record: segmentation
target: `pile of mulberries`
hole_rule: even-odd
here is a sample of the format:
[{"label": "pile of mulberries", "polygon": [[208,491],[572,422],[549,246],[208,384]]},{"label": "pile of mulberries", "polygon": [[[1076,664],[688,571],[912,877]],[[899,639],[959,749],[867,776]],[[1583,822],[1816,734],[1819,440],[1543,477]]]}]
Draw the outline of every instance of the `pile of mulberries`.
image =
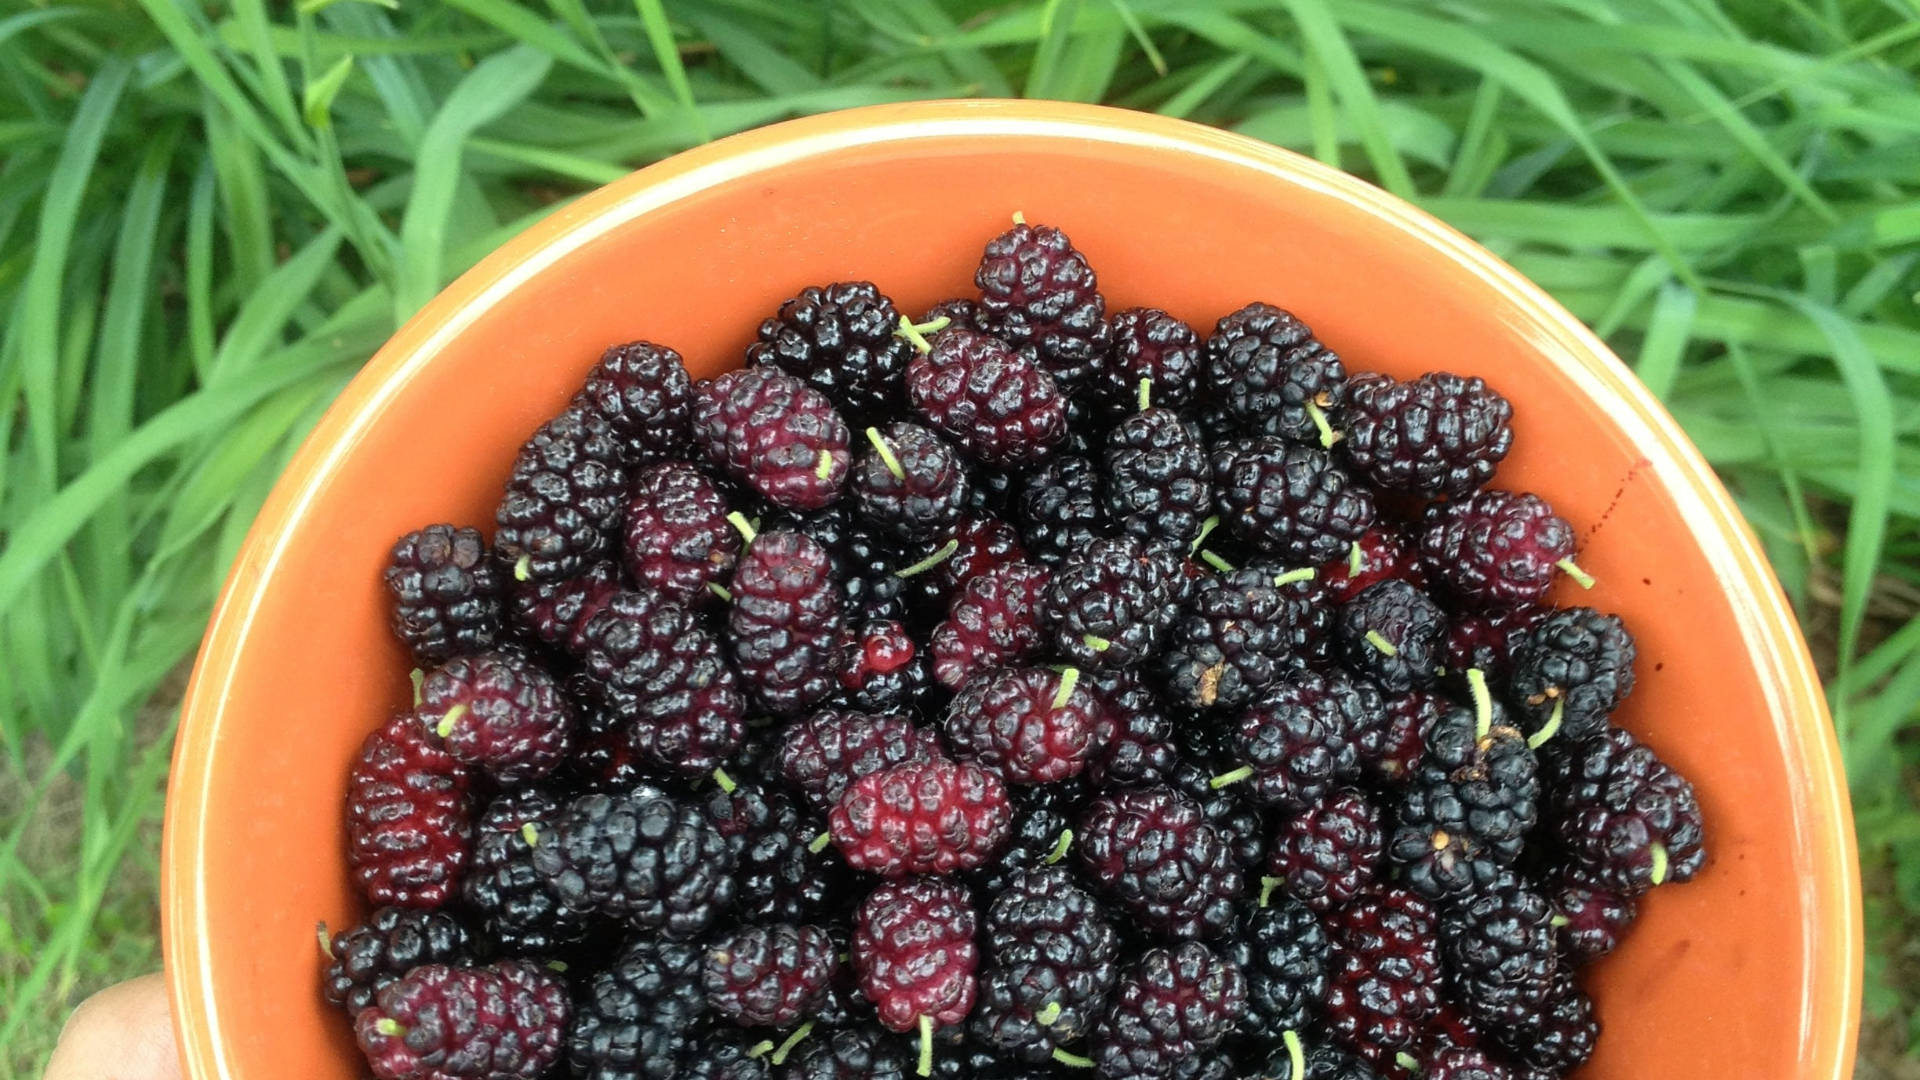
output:
[{"label": "pile of mulberries", "polygon": [[1537,494],[1489,487],[1513,442],[1511,404],[1479,377],[1357,373],[1294,312],[1253,302],[1202,331],[1156,308],[1109,311],[1091,262],[1060,229],[1020,222],[986,246],[972,294],[943,302],[917,322],[868,281],[811,286],[768,313],[740,370],[698,380],[671,347],[639,341],[609,348],[563,413],[534,431],[511,468],[493,531],[437,522],[398,539],[383,569],[394,633],[416,666],[413,694],[377,719],[348,775],[348,866],[370,909],[352,928],[322,934],[321,994],[342,1009],[379,1080],[954,1078],[1148,1080],[1550,1080],[1580,1068],[1601,1034],[1582,968],[1620,945],[1652,888],[1698,875],[1706,861],[1701,810],[1689,783],[1614,717],[1635,686],[1635,641],[1617,616],[1560,601],[1595,583],[1578,564],[1574,528]]}]

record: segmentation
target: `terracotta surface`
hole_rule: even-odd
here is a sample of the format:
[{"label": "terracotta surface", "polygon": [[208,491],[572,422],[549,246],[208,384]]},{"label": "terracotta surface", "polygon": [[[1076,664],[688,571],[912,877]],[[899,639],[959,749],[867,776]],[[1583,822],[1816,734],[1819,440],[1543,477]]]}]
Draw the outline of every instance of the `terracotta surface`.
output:
[{"label": "terracotta surface", "polygon": [[1591,594],[1558,596],[1622,613],[1641,642],[1640,686],[1619,718],[1694,779],[1706,813],[1713,858],[1694,884],[1656,890],[1628,947],[1599,967],[1595,987],[1607,1033],[1583,1078],[1821,1080],[1850,1073],[1861,965],[1859,898],[1851,822],[1831,727],[1805,649],[1775,582],[1721,487],[1669,418],[1601,343],[1531,284],[1460,235],[1372,187],[1293,154],[1219,131],[1134,113],[1066,105],[980,102],[883,107],[782,124],[689,152],[590,195],[504,247],[437,298],[370,362],[287,469],[238,560],[202,651],[181,724],[166,822],[164,901],[166,958],[189,1077],[350,1079],[358,1073],[345,1023],[319,997],[315,922],[344,927],[362,913],[343,872],[342,796],[346,766],[365,734],[409,697],[408,663],[387,633],[377,569],[394,536],[431,520],[486,524],[518,443],[564,403],[605,344],[646,337],[677,346],[700,375],[736,365],[756,321],[804,284],[871,277],[911,311],[967,289],[979,248],[1015,211],[1065,228],[1096,266],[1111,309],[1152,301],[1202,327],[1250,299],[1294,309],[1354,367],[1410,375],[1438,367],[1484,375],[1517,403],[1516,448],[1499,481],[1544,493],[1582,532],[1581,562],[1601,583]]}]

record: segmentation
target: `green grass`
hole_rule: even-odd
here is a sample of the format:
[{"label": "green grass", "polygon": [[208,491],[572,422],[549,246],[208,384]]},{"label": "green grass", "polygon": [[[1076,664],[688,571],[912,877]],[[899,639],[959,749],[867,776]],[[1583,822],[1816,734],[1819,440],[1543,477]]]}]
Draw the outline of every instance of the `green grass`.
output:
[{"label": "green grass", "polygon": [[1024,95],[1107,102],[1214,123],[1300,150],[1371,178],[1477,236],[1598,328],[1668,404],[1737,494],[1803,617],[1829,676],[1870,880],[1870,1056],[1889,1063],[1907,1050],[1920,997],[1920,815],[1915,808],[1920,656],[1920,8],[1914,0],[1014,0],[635,0],[328,2],[78,0],[0,14],[0,484],[0,1075],[35,1076],[65,1011],[86,991],[155,965],[156,831],[179,684],[228,561],[276,473],[329,399],[396,325],[467,264],[580,191],[700,141],[801,113],[929,96]]}]

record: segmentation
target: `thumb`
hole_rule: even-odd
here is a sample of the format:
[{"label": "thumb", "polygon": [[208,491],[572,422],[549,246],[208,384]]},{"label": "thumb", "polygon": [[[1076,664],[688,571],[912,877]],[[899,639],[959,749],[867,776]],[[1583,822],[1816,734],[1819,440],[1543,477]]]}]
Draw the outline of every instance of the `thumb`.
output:
[{"label": "thumb", "polygon": [[182,1080],[163,975],[153,974],[125,982],[101,991],[84,1001],[66,1023],[43,1080]]}]

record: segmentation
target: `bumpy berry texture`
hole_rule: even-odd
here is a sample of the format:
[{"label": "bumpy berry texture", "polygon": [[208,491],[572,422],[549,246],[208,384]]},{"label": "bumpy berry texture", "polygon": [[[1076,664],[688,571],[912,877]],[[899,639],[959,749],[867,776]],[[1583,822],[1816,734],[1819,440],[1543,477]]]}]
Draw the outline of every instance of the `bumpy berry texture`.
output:
[{"label": "bumpy berry texture", "polygon": [[863,436],[867,443],[855,459],[850,487],[862,517],[905,540],[926,540],[945,535],[957,523],[968,505],[969,484],[965,468],[953,449],[925,426],[901,422],[867,429]]},{"label": "bumpy berry texture", "polygon": [[557,1064],[565,1042],[570,1005],[565,985],[549,972],[514,960],[481,969],[433,964],[419,967],[381,990],[374,1005],[359,1012],[355,1020],[356,1038],[378,1080],[451,1080],[455,1078],[486,1077],[501,1080],[535,1080]]},{"label": "bumpy berry texture", "polygon": [[1295,1069],[1292,1051],[1284,1046],[1271,1054],[1259,1070],[1246,1076],[1246,1080],[1382,1080],[1365,1060],[1354,1056],[1333,1042],[1319,1040],[1308,1042],[1303,1040],[1302,1053],[1303,1076]]},{"label": "bumpy berry texture", "polygon": [[1438,1007],[1442,973],[1434,911],[1419,898],[1400,890],[1388,889],[1330,913],[1328,925],[1335,944],[1326,1013],[1329,1026],[1340,1040],[1379,1067],[1392,1063],[1396,1054],[1417,1048],[1427,1023]]},{"label": "bumpy berry texture", "polygon": [[1323,437],[1312,413],[1319,411],[1323,423],[1333,423],[1344,400],[1347,380],[1341,360],[1314,337],[1309,328],[1289,312],[1258,301],[1220,319],[1206,345],[1206,383],[1214,399],[1225,406],[1238,426],[1249,433],[1277,436],[1297,442],[1319,442]]},{"label": "bumpy berry texture", "polygon": [[1495,1039],[1519,1064],[1563,1076],[1571,1073],[1589,1060],[1600,1034],[1600,1025],[1594,1014],[1593,1002],[1574,982],[1569,973],[1556,974],[1553,987],[1541,1006],[1515,1009],[1502,1018],[1502,1024],[1490,1030]]},{"label": "bumpy berry texture", "polygon": [[975,762],[1011,784],[1045,784],[1078,776],[1098,747],[1101,719],[1098,705],[1090,691],[1079,686],[1079,673],[1066,674],[1045,668],[996,668],[975,674],[961,688],[949,706],[944,723],[947,740],[956,757]]},{"label": "bumpy berry texture", "polygon": [[710,1010],[743,1026],[787,1027],[814,1014],[825,1000],[836,963],[837,948],[826,931],[816,926],[779,925],[747,927],[717,940],[707,948],[701,979]]},{"label": "bumpy berry texture", "polygon": [[413,714],[398,714],[367,738],[349,773],[347,800],[349,873],[372,905],[418,908],[437,908],[453,897],[472,848],[467,768],[433,742]]},{"label": "bumpy berry texture", "polygon": [[844,639],[837,674],[838,688],[827,702],[861,711],[885,712],[917,709],[933,681],[926,649],[917,642],[905,624],[898,620],[869,619],[849,631]]},{"label": "bumpy berry texture", "polygon": [[974,280],[981,293],[980,318],[990,331],[1036,361],[1065,387],[1075,388],[1091,380],[1105,362],[1110,332],[1105,320],[1105,307],[1092,267],[1063,232],[1050,227],[1020,223],[988,243]]},{"label": "bumpy berry texture", "polygon": [[1132,308],[1114,314],[1111,320],[1112,341],[1097,391],[1114,411],[1127,411],[1137,406],[1140,381],[1147,380],[1151,403],[1169,409],[1184,409],[1196,399],[1205,358],[1205,347],[1192,327],[1160,309]]},{"label": "bumpy berry texture", "polygon": [[1217,787],[1212,781],[1226,765],[1225,756],[1209,751],[1202,756],[1197,749],[1168,770],[1166,782],[1198,805],[1206,819],[1216,830],[1251,887],[1266,865],[1269,824],[1264,808],[1244,796],[1247,790],[1243,785],[1224,784]]},{"label": "bumpy berry texture", "polygon": [[1637,904],[1632,898],[1570,880],[1562,880],[1551,894],[1555,913],[1565,922],[1559,927],[1558,940],[1564,956],[1577,963],[1594,959],[1612,952],[1621,942],[1637,916]]},{"label": "bumpy berry texture", "polygon": [[629,590],[614,595],[593,615],[579,635],[584,648],[583,667],[598,684],[606,707],[627,729],[634,749],[650,761],[685,774],[701,775],[720,765],[739,745],[744,729],[745,697],[717,642],[687,610],[648,590]]},{"label": "bumpy berry texture", "polygon": [[1460,896],[1493,880],[1501,868],[1513,864],[1521,853],[1525,835],[1538,821],[1540,793],[1537,759],[1520,732],[1507,722],[1504,710],[1494,704],[1483,731],[1472,708],[1455,708],[1435,723],[1428,735],[1425,753],[1400,802],[1387,854],[1401,869],[1409,886],[1424,896],[1437,899]]},{"label": "bumpy berry texture", "polygon": [[1244,779],[1253,798],[1266,805],[1299,811],[1326,795],[1335,785],[1358,776],[1358,755],[1349,737],[1354,721],[1348,712],[1356,698],[1347,679],[1308,671],[1270,687],[1240,718],[1233,734],[1233,750],[1249,775]]},{"label": "bumpy berry texture", "polygon": [[378,992],[416,967],[432,964],[459,966],[470,964],[475,958],[477,945],[460,919],[447,912],[388,907],[376,910],[364,924],[333,936],[326,946],[331,960],[323,979],[323,991],[328,1001],[343,1007],[350,1018],[372,1005]]},{"label": "bumpy berry texture", "polygon": [[1514,1080],[1513,1075],[1506,1067],[1494,1061],[1482,1050],[1448,1046],[1437,1051],[1427,1058],[1422,1074],[1423,1080]]},{"label": "bumpy berry texture", "polygon": [[766,1057],[753,1055],[752,1050],[736,1038],[727,1038],[717,1035],[710,1035],[695,1047],[689,1056],[690,1060],[683,1074],[685,1080],[768,1080],[772,1073]]},{"label": "bumpy berry texture", "polygon": [[1551,920],[1555,914],[1548,900],[1514,875],[1506,874],[1481,890],[1446,907],[1439,922],[1443,954],[1458,999],[1490,1026],[1497,1026],[1500,1016],[1482,1014],[1479,1003],[1499,1001],[1506,1008],[1538,1007],[1551,991],[1556,970],[1556,936]]},{"label": "bumpy berry texture", "polygon": [[855,779],[829,814],[829,826],[833,840],[853,868],[892,877],[916,874],[946,874],[980,866],[994,855],[1008,834],[1013,814],[1005,786],[994,774],[974,764],[939,761],[896,765]]},{"label": "bumpy berry texture", "polygon": [[1092,1055],[1100,1077],[1145,1079],[1175,1077],[1178,1063],[1213,1049],[1233,1032],[1246,1010],[1246,982],[1237,965],[1196,941],[1149,949],[1122,974],[1113,993],[1113,1004],[1095,1032]]},{"label": "bumpy berry texture", "polygon": [[533,865],[567,904],[626,920],[634,927],[682,940],[700,935],[731,906],[735,895],[734,852],[716,828],[694,807],[680,804],[658,788],[642,785],[618,794],[587,794],[574,799],[554,819],[551,839],[534,846]]},{"label": "bumpy berry texture", "polygon": [[1487,612],[1456,613],[1450,623],[1444,645],[1445,655],[1444,664],[1450,676],[1473,669],[1480,670],[1497,693],[1504,693],[1510,682],[1518,652],[1531,632],[1553,610],[1542,606],[1528,606]]},{"label": "bumpy berry texture", "polygon": [[542,426],[520,450],[496,513],[495,553],[516,579],[552,581],[575,575],[609,547],[624,500],[627,477],[621,448],[611,425],[596,412],[574,407]]},{"label": "bumpy berry texture", "polygon": [[1018,499],[1017,512],[1022,542],[1030,554],[1043,563],[1056,564],[1111,531],[1100,494],[1101,477],[1093,462],[1084,456],[1062,455],[1028,474]]},{"label": "bumpy berry texture", "polygon": [[715,602],[714,585],[725,585],[741,550],[741,535],[727,520],[728,502],[710,479],[696,468],[681,462],[668,462],[645,468],[633,480],[633,494],[627,506],[624,548],[626,564],[636,581],[687,607]]},{"label": "bumpy berry texture", "polygon": [[1478,378],[1431,372],[1404,383],[1379,374],[1358,375],[1347,384],[1343,450],[1348,461],[1377,488],[1421,497],[1464,496],[1488,482],[1512,446],[1512,405]]},{"label": "bumpy berry texture", "polygon": [[391,625],[396,635],[423,666],[441,662],[456,655],[486,651],[500,634],[500,579],[484,537],[476,529],[437,524],[401,536],[392,549],[382,577],[393,601]]},{"label": "bumpy berry texture", "polygon": [[977,896],[984,900],[1001,895],[1016,877],[1028,870],[1059,865],[1070,849],[1080,808],[1087,798],[1087,790],[1078,783],[1058,783],[1010,789],[1012,820],[1006,841],[993,859],[967,876]]},{"label": "bumpy berry texture", "polygon": [[1330,940],[1314,913],[1301,903],[1282,895],[1272,895],[1265,906],[1256,906],[1245,913],[1224,948],[1225,954],[1242,968],[1247,984],[1246,1029],[1272,1036],[1284,1031],[1301,1029],[1316,1020],[1328,986]]},{"label": "bumpy berry texture", "polygon": [[844,1028],[820,1034],[802,1042],[790,1064],[787,1075],[795,1080],[907,1080],[914,1067],[897,1037],[871,1026]]},{"label": "bumpy berry texture", "polygon": [[989,961],[980,978],[979,999],[969,1026],[975,1040],[1009,1057],[1028,1062],[1042,1062],[1086,1039],[1101,1016],[1118,974],[1119,937],[1093,897],[1077,886],[1064,868],[1048,867],[1018,872],[996,896],[988,913]]},{"label": "bumpy berry texture", "polygon": [[853,621],[886,620],[903,621],[920,628],[946,609],[939,575],[933,570],[957,549],[957,545],[903,541],[865,525],[849,527],[840,551],[838,563],[847,617]]},{"label": "bumpy berry texture", "polygon": [[1104,490],[1109,516],[1121,530],[1145,542],[1187,545],[1199,537],[1203,521],[1212,511],[1211,477],[1206,448],[1197,431],[1170,408],[1150,408],[1122,419],[1108,436],[1104,456],[1106,479]]},{"label": "bumpy berry texture", "polygon": [[1174,765],[1178,754],[1171,742],[1173,723],[1156,693],[1134,673],[1121,671],[1083,673],[1099,704],[1106,722],[1104,748],[1096,753],[1088,774],[1100,787],[1139,786],[1163,782]]},{"label": "bumpy berry texture", "polygon": [[896,335],[901,317],[893,302],[869,282],[856,281],[807,288],[782,304],[776,315],[760,323],[757,339],[746,351],[748,364],[776,366],[801,379],[852,415],[867,418],[899,410],[903,375],[913,355],[909,343]]},{"label": "bumpy berry texture", "polygon": [[510,654],[490,653],[455,659],[427,674],[421,686],[421,704],[416,713],[430,737],[436,738],[455,759],[482,769],[503,783],[512,784],[538,778],[555,770],[570,749],[573,720],[569,706],[557,683],[543,670]]},{"label": "bumpy berry texture", "polygon": [[678,1080],[684,1063],[689,1063],[707,1003],[699,980],[705,952],[697,945],[638,936],[627,942],[609,966],[588,977],[576,997],[574,1020],[568,1035],[567,1054],[573,1076],[588,1080]]},{"label": "bumpy berry texture", "polygon": [[1049,576],[1044,569],[1021,561],[986,572],[966,582],[950,605],[947,619],[935,628],[931,640],[934,676],[945,686],[955,690],[977,672],[994,667],[1018,663],[1035,655],[1044,641],[1039,616],[1040,599]]},{"label": "bumpy berry texture", "polygon": [[882,884],[862,902],[855,916],[852,958],[864,994],[876,1006],[881,1023],[897,1032],[921,1027],[924,1017],[936,1028],[962,1024],[974,1003],[978,950],[974,940],[977,922],[966,888],[949,882],[927,879]]},{"label": "bumpy berry texture", "polygon": [[[1425,690],[1413,690],[1405,694],[1386,697],[1363,707],[1361,723],[1354,728],[1354,741],[1364,773],[1379,785],[1393,789],[1411,777],[1425,751],[1426,739],[1433,726],[1450,708],[1447,698]],[[1360,682],[1355,684],[1363,694],[1372,690],[1372,697],[1380,697],[1370,684]]]},{"label": "bumpy berry texture", "polygon": [[1234,902],[1243,889],[1244,878],[1223,838],[1193,801],[1168,787],[1146,787],[1105,793],[1091,802],[1082,817],[1074,847],[1084,870],[1138,920],[1159,933],[1182,938],[1218,937],[1230,928]]},{"label": "bumpy berry texture", "polygon": [[946,755],[935,733],[916,727],[908,718],[892,715],[871,715],[835,710],[825,710],[785,728],[778,752],[778,771],[785,782],[805,795],[819,814],[827,814],[840,800],[849,785],[863,776],[900,764],[943,760]]},{"label": "bumpy berry texture", "polygon": [[624,461],[630,468],[665,459],[684,457],[691,448],[689,407],[690,381],[681,356],[671,348],[643,341],[609,347],[589,375],[574,402],[601,415],[610,425],[622,451]]},{"label": "bumpy berry texture", "polygon": [[1052,377],[1034,362],[1015,354],[997,338],[965,329],[949,328],[933,338],[931,352],[914,357],[905,377],[911,407],[932,427],[956,442],[972,459],[993,467],[1028,465],[1042,460],[1067,437],[1066,401]]},{"label": "bumpy berry texture", "polygon": [[1322,912],[1351,903],[1374,882],[1383,851],[1384,841],[1380,812],[1367,795],[1356,789],[1342,789],[1310,804],[1305,809],[1281,822],[1269,847],[1268,872],[1281,881],[1283,890],[1314,910]]},{"label": "bumpy berry texture", "polygon": [[1166,551],[1149,547],[1129,537],[1097,540],[1063,560],[1042,591],[1041,612],[1055,651],[1081,667],[1132,667],[1149,661],[1159,653],[1184,589],[1178,557]]},{"label": "bumpy berry texture", "polygon": [[814,852],[808,848],[822,827],[785,793],[742,782],[732,782],[732,789],[716,783],[706,794],[703,810],[734,852],[736,891],[735,914],[744,923],[804,923],[831,910],[844,899],[849,876],[845,863],[829,851]]},{"label": "bumpy berry texture", "polygon": [[1292,606],[1266,574],[1238,571],[1209,578],[1199,587],[1170,629],[1163,665],[1170,699],[1191,708],[1239,708],[1293,667]]},{"label": "bumpy berry texture", "polygon": [[517,626],[544,644],[576,654],[585,651],[579,635],[589,619],[622,587],[619,567],[612,561],[602,559],[590,564],[577,574],[551,581],[532,580],[511,583],[511,614]]},{"label": "bumpy berry texture", "polygon": [[472,862],[462,882],[462,897],[488,937],[505,955],[527,958],[547,958],[583,941],[594,926],[593,911],[572,905],[534,866],[533,849],[550,838],[554,822],[564,804],[545,790],[529,787],[502,793],[490,802],[476,824]]},{"label": "bumpy berry texture", "polygon": [[825,396],[777,368],[755,367],[733,371],[694,386],[692,405],[693,429],[709,460],[779,507],[795,510],[819,509],[838,497],[850,470],[849,433],[843,420]]},{"label": "bumpy berry texture", "polygon": [[1691,784],[1627,731],[1610,725],[1597,733],[1571,742],[1551,758],[1550,786],[1556,836],[1565,850],[1571,874],[1585,882],[1631,898],[1669,881],[1685,882],[1697,874],[1705,862],[1702,813]]},{"label": "bumpy berry texture", "polygon": [[1388,579],[1403,579],[1424,588],[1425,576],[1415,555],[1397,531],[1376,524],[1342,554],[1319,568],[1317,578],[1333,604],[1344,604],[1372,585]]},{"label": "bumpy berry texture", "polygon": [[1447,617],[1425,593],[1409,582],[1392,578],[1369,587],[1342,606],[1336,629],[1341,658],[1349,670],[1369,679],[1391,693],[1401,693],[1432,683],[1441,662]]},{"label": "bumpy berry texture", "polygon": [[763,706],[779,715],[795,715],[832,693],[844,623],[842,592],[832,577],[832,562],[826,549],[803,533],[771,532],[756,536],[740,560],[730,586],[729,639],[740,674]]},{"label": "bumpy berry texture", "polygon": [[1001,567],[1025,561],[1026,555],[1017,531],[1011,524],[994,516],[972,516],[964,518],[953,528],[951,538],[956,544],[953,554],[934,568],[942,592],[951,599],[972,579]]},{"label": "bumpy berry texture", "polygon": [[1268,438],[1215,444],[1212,451],[1215,502],[1223,521],[1240,540],[1293,566],[1315,566],[1345,554],[1372,526],[1376,511],[1373,495],[1344,472],[1327,453],[1315,448]]},{"label": "bumpy berry texture", "polygon": [[1543,728],[1559,713],[1561,730],[1575,738],[1596,733],[1604,729],[1608,716],[1634,689],[1636,646],[1620,618],[1588,608],[1572,608],[1548,613],[1524,638],[1515,656],[1509,698],[1536,731]]},{"label": "bumpy berry texture", "polygon": [[1537,604],[1543,600],[1560,566],[1574,555],[1573,528],[1543,500],[1532,494],[1485,490],[1462,499],[1430,504],[1423,514],[1418,541],[1423,568],[1432,582],[1467,606],[1491,609]]}]

